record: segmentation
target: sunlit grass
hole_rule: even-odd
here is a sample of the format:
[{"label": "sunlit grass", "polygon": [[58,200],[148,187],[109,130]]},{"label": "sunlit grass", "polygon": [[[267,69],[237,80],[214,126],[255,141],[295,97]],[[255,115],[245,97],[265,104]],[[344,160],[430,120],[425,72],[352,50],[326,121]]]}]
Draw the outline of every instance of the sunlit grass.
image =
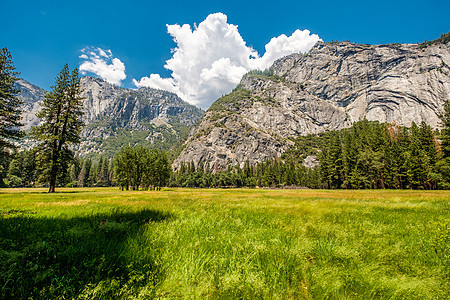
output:
[{"label": "sunlit grass", "polygon": [[371,299],[444,299],[449,297],[449,263],[450,193],[446,191],[371,191],[230,189],[165,189],[159,192],[123,191],[112,188],[60,189],[56,194],[47,194],[45,189],[0,189],[0,265],[1,269],[0,298],[16,297],[49,298],[224,298],[317,299],[330,298]]}]

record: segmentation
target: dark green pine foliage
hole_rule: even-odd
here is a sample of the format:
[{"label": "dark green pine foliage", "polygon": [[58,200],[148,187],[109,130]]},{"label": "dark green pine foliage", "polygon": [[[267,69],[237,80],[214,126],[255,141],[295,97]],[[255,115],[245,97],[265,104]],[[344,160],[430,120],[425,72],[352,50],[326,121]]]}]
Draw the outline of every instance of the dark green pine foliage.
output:
[{"label": "dark green pine foliage", "polygon": [[89,184],[88,180],[92,162],[90,159],[87,159],[83,161],[82,166],[78,175],[78,186],[80,187],[84,187],[89,186]]},{"label": "dark green pine foliage", "polygon": [[111,184],[109,178],[109,160],[106,158],[105,157],[103,161],[102,174],[102,180],[101,182],[102,186],[110,186]]},{"label": "dark green pine foliage", "polygon": [[50,92],[45,95],[41,109],[37,115],[41,120],[41,124],[33,129],[33,135],[40,143],[38,153],[38,165],[41,172],[41,181],[49,184],[49,192],[55,192],[55,188],[58,180],[64,178],[68,168],[68,164],[73,158],[73,153],[70,149],[70,145],[76,144],[80,142],[80,134],[83,124],[81,120],[82,114],[82,99],[80,96],[80,78],[77,68],[70,73],[67,63],[57,77],[55,84]]},{"label": "dark green pine foliage", "polygon": [[442,128],[440,137],[441,139],[441,151],[439,159],[436,165],[436,174],[434,174],[437,179],[439,188],[450,189],[450,101],[446,101],[444,108],[444,112],[441,116],[442,124],[441,122]]},{"label": "dark green pine foliage", "polygon": [[140,146],[135,147],[125,146],[118,152],[114,158],[114,163],[115,177],[117,180],[117,184],[123,189],[129,190],[127,189],[137,190],[142,189],[146,190],[152,188],[159,190],[162,186],[166,186],[171,175],[171,170],[167,155],[163,150],[155,149],[150,149]]},{"label": "dark green pine foliage", "polygon": [[[395,188],[432,189],[436,188],[439,181],[434,171],[438,156],[436,135],[429,125],[422,123],[420,127],[413,123],[410,128],[402,127],[392,124],[383,124],[364,120],[354,124],[351,128],[328,134],[332,136],[328,145],[323,144],[319,155],[322,180],[330,188]],[[338,136],[341,141],[341,149],[339,150]]]},{"label": "dark green pine foliage", "polygon": [[450,157],[450,101],[446,101],[444,107],[444,113],[441,115],[442,125],[443,128],[441,132],[441,141],[442,139],[441,145],[443,157],[446,158]]},{"label": "dark green pine foliage", "polygon": [[36,162],[36,153],[35,149],[32,149],[14,153],[11,158],[6,177],[6,182],[9,187],[31,187],[37,181]]},{"label": "dark green pine foliage", "polygon": [[10,150],[15,148],[13,141],[18,139],[23,136],[20,130],[21,110],[22,101],[17,96],[20,91],[15,87],[14,83],[18,80],[17,76],[19,73],[15,71],[15,67],[13,65],[11,54],[7,48],[2,48],[0,51],[0,163],[0,184],[2,181],[3,175],[7,170],[7,166],[3,164],[6,162]]},{"label": "dark green pine foliage", "polygon": [[179,169],[172,174],[169,185],[175,187],[199,187],[206,188],[211,187],[215,188],[226,187],[274,187],[301,186],[314,188],[323,187],[320,182],[319,168],[309,169],[299,163],[292,160],[285,160],[278,158],[257,164],[253,167],[248,160],[244,164],[242,169],[240,166],[230,166],[224,171],[214,172],[214,167],[210,168],[206,166],[200,161],[196,168],[193,162],[181,163]]}]

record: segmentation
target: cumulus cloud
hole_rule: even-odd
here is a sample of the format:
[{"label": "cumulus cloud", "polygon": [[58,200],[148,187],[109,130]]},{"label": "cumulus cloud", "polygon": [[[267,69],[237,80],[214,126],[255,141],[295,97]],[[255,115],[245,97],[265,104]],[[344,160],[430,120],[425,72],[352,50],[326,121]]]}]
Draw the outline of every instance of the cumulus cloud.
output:
[{"label": "cumulus cloud", "polygon": [[171,78],[162,78],[157,74],[152,74],[148,77],[144,77],[139,80],[132,79],[137,88],[145,86],[167,90],[177,93],[180,97],[192,104],[207,108],[220,96],[228,93],[237,85],[244,74],[250,70],[255,69],[263,70],[271,66],[276,59],[295,52],[308,52],[319,39],[317,35],[311,35],[308,30],[297,30],[290,36],[282,35],[273,38],[265,47],[265,54],[261,57],[255,50],[248,46],[241,36],[236,25],[228,24],[226,15],[221,13],[210,14],[202,23],[192,29],[190,25],[167,25],[167,29],[177,46],[173,51],[173,57],[166,62],[165,68],[172,71]]},{"label": "cumulus cloud", "polygon": [[122,81],[126,78],[125,70],[125,66],[121,60],[117,58],[114,58],[111,50],[106,50],[99,48],[87,47],[81,50],[82,54],[78,57],[85,61],[80,65],[79,69],[81,74],[85,75],[89,72],[97,75],[108,82],[113,84],[120,85]]}]

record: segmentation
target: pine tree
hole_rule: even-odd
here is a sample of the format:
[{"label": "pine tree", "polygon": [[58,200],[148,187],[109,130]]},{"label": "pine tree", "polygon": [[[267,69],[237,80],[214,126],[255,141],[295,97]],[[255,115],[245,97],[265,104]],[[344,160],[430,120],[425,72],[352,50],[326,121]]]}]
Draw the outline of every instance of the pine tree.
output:
[{"label": "pine tree", "polygon": [[96,164],[92,163],[88,174],[87,181],[87,185],[92,187],[93,186],[97,186],[97,171],[98,167]]},{"label": "pine tree", "polygon": [[439,161],[436,164],[436,169],[439,176],[438,180],[438,187],[444,189],[450,189],[450,101],[446,101],[444,108],[444,114],[441,115],[442,124],[443,128],[441,132],[441,153]]},{"label": "pine tree", "polygon": [[154,150],[156,158],[155,162],[154,162],[156,174],[155,175],[155,186],[159,191],[161,187],[166,185],[171,174],[171,170],[167,155],[164,151],[160,150]]},{"label": "pine tree", "polygon": [[441,132],[441,141],[442,139],[441,145],[443,157],[444,158],[450,157],[450,101],[448,100],[447,100],[444,105],[444,112],[441,116],[442,124],[443,128]]},{"label": "pine tree", "polygon": [[82,165],[81,169],[78,175],[78,186],[80,187],[84,187],[86,184],[86,178],[89,171],[87,167],[87,163],[85,160]]},{"label": "pine tree", "polygon": [[115,176],[120,187],[124,189],[128,190],[130,186],[133,186],[133,177],[134,159],[133,161],[134,153],[134,149],[130,146],[126,146],[121,148],[114,158],[114,166]]},{"label": "pine tree", "polygon": [[49,192],[55,192],[55,189],[58,176],[67,169],[67,163],[73,158],[73,154],[69,147],[72,144],[80,143],[80,134],[83,124],[81,120],[82,112],[82,99],[80,96],[80,77],[77,69],[74,69],[70,75],[67,63],[57,77],[51,92],[47,93],[43,101],[42,107],[37,115],[41,120],[41,124],[33,129],[33,135],[40,143],[38,156],[40,169],[42,170],[42,180],[49,183]]},{"label": "pine tree", "polygon": [[22,135],[19,129],[21,125],[20,121],[21,119],[21,109],[22,101],[17,96],[20,91],[16,88],[14,84],[18,80],[17,75],[20,74],[16,72],[12,60],[12,56],[7,48],[2,48],[0,51],[0,160],[3,161],[8,154],[8,149],[16,148],[11,140],[18,140]]},{"label": "pine tree", "polygon": [[102,172],[103,176],[103,185],[106,186],[110,186],[109,173],[109,162],[107,158],[104,158],[103,163],[103,168]]},{"label": "pine tree", "polygon": [[77,172],[75,163],[72,163],[69,170],[70,179],[71,183],[76,183],[78,176]]}]

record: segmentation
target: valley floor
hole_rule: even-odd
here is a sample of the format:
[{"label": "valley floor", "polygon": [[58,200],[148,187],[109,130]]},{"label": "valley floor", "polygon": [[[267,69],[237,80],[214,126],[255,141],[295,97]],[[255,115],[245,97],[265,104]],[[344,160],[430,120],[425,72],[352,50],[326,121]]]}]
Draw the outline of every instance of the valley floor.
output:
[{"label": "valley floor", "polygon": [[357,299],[448,299],[450,280],[450,191],[368,190],[277,190],[255,189],[187,189],[167,188],[160,191],[121,191],[116,188],[59,188],[55,194],[47,194],[45,189],[0,189],[0,298],[27,298],[38,299],[61,298],[89,299],[134,298],[142,299],[157,298],[304,299],[342,298]]}]

